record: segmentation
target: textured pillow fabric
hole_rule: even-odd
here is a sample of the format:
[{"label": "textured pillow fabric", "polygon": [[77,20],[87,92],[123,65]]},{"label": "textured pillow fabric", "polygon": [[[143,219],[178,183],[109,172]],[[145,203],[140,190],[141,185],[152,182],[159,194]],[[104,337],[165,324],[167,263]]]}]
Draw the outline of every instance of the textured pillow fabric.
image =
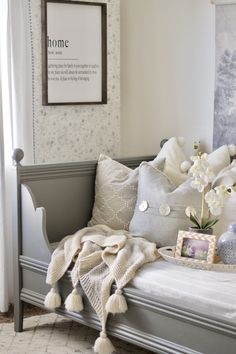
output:
[{"label": "textured pillow fabric", "polygon": [[[178,186],[179,185],[188,179],[188,175],[182,171],[181,166],[189,160],[186,156],[182,148],[184,144],[184,138],[180,137],[172,137],[166,142],[157,156],[154,161],[156,162],[160,159],[165,158],[165,163],[163,172]],[[230,164],[230,150],[227,145],[223,145],[208,155],[208,160],[212,167],[216,175],[224,168]]]},{"label": "textured pillow fabric", "polygon": [[233,160],[231,164],[221,170],[217,175],[213,182],[213,187],[223,184],[227,186],[232,186],[236,181],[236,160]]},{"label": "textured pillow fabric", "polygon": [[188,178],[187,174],[182,172],[181,169],[181,164],[185,161],[187,160],[186,156],[182,148],[184,144],[184,139],[182,138],[172,137],[166,142],[157,156],[153,162],[157,162],[161,159],[165,158],[165,163],[163,172],[178,186],[179,185],[188,179]]},{"label": "textured pillow fabric", "polygon": [[229,148],[228,147],[227,145],[223,145],[208,155],[208,161],[212,167],[216,175],[223,169],[228,166],[229,166],[231,161]]},{"label": "textured pillow fabric", "polygon": [[[127,230],[134,211],[137,196],[137,192],[139,168],[134,169],[134,170],[106,156],[101,154],[99,158],[96,172],[95,187],[95,200],[93,208],[92,217],[87,226],[91,226],[99,224],[104,224],[115,230],[122,229]],[[163,168],[164,160],[162,158],[157,162],[149,162],[158,168]]]},{"label": "textured pillow fabric", "polygon": [[176,244],[178,232],[180,230],[187,230],[191,223],[187,217],[185,211],[187,206],[193,206],[199,213],[201,202],[201,194],[190,186],[190,180],[186,181],[176,188],[174,185],[166,175],[144,162],[139,169],[139,176],[137,200],[134,213],[130,223],[129,230],[133,235],[143,237],[152,242],[156,242],[158,247],[171,246]]}]

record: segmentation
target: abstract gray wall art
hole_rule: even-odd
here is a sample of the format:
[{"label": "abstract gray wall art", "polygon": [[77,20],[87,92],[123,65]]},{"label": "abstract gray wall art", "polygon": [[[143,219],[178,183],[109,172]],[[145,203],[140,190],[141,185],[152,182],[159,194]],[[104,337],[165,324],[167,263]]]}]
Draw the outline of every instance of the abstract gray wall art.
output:
[{"label": "abstract gray wall art", "polygon": [[214,129],[214,137],[213,142],[214,148],[221,146],[219,145],[236,143],[236,5],[222,5],[220,6],[216,6],[216,72],[215,95]]}]

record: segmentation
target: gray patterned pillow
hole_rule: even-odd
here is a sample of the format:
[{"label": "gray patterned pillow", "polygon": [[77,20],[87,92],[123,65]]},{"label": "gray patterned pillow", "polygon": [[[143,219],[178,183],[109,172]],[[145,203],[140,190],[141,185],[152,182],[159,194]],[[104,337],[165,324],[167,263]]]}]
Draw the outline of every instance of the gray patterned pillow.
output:
[{"label": "gray patterned pillow", "polygon": [[190,186],[190,180],[187,180],[176,188],[166,175],[144,162],[143,162],[139,168],[138,194],[134,214],[130,222],[129,231],[135,236],[143,237],[151,241],[156,243],[158,247],[171,246],[176,244],[177,236],[179,230],[186,230],[191,225],[185,213],[186,207],[191,206],[199,211],[201,203],[201,194]]},{"label": "gray patterned pillow", "polygon": [[[92,217],[87,226],[91,226],[99,224],[104,224],[113,229],[123,229],[127,230],[134,211],[137,196],[137,192],[139,168],[133,170],[122,164],[106,156],[101,154],[99,158],[96,172],[95,189],[95,200],[93,208]],[[162,160],[155,164],[156,167],[163,168],[164,164],[164,158]]]}]

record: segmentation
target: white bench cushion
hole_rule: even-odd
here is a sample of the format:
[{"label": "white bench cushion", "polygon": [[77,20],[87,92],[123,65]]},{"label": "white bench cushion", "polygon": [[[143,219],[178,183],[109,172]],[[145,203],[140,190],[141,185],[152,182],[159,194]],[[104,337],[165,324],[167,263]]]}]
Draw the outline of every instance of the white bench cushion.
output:
[{"label": "white bench cushion", "polygon": [[149,294],[157,300],[164,302],[199,313],[236,323],[236,273],[227,273],[192,269],[169,263],[163,260],[159,260],[155,262],[145,265],[137,274],[130,284],[137,289]]}]

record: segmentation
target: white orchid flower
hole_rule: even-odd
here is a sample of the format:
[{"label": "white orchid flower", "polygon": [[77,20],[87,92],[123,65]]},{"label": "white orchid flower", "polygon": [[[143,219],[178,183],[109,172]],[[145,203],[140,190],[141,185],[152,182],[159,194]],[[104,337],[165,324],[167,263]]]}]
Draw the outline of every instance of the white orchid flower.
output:
[{"label": "white orchid flower", "polygon": [[205,153],[197,155],[195,155],[190,157],[190,159],[194,162],[198,160],[200,160],[204,161],[208,160],[208,155]]},{"label": "white orchid flower", "polygon": [[193,189],[197,189],[199,193],[203,192],[208,183],[205,183],[207,182],[203,179],[196,177],[198,178],[196,178],[191,182],[191,186]]},{"label": "white orchid flower", "polygon": [[193,216],[196,216],[197,213],[195,208],[191,206],[188,206],[185,210],[185,212],[186,216],[190,218],[191,214]]},{"label": "white orchid flower", "polygon": [[204,153],[200,155],[200,157],[202,161],[207,161],[208,163],[208,154],[206,153]]},{"label": "white orchid flower", "polygon": [[212,188],[210,191],[206,193],[205,198],[206,203],[207,203],[209,204],[214,202],[215,201],[215,197],[216,193]]},{"label": "white orchid flower", "polygon": [[210,205],[209,208],[210,212],[213,216],[217,216],[221,215],[222,211],[222,206],[212,205]]},{"label": "white orchid flower", "polygon": [[192,156],[191,155],[190,160],[194,162],[198,160],[199,158],[198,154],[197,156]]},{"label": "white orchid flower", "polygon": [[198,165],[200,166],[194,164],[190,169],[189,172],[190,176],[191,175],[195,178],[199,178],[197,177],[203,178],[201,177],[205,176],[205,172],[204,167],[203,169],[201,165]]},{"label": "white orchid flower", "polygon": [[[224,206],[225,200],[229,197],[231,190],[236,190],[236,183],[232,186],[230,188],[222,185],[217,187],[214,189],[210,189],[211,185],[215,178],[215,174],[213,169],[210,165],[208,161],[208,156],[206,153],[202,154],[200,153],[196,156],[192,156],[191,159],[193,162],[193,164],[189,170],[189,175],[192,176],[191,187],[197,190],[202,194],[202,198],[206,203],[208,207],[208,211],[209,217],[205,218],[206,212],[204,209],[204,202],[202,203],[201,214],[199,219],[195,210],[193,210],[191,206],[188,206],[185,211],[186,214],[191,220],[198,228],[209,228],[213,226],[219,220],[215,219],[211,219],[210,214],[214,216],[219,216],[222,212]],[[207,194],[205,190],[209,190]]]},{"label": "white orchid flower", "polygon": [[208,192],[207,192],[205,196],[205,200],[208,205],[210,211],[212,215],[217,216],[219,216],[222,212],[222,211],[224,204],[224,198],[222,198],[222,194],[217,194],[217,192],[213,189]]},{"label": "white orchid flower", "polygon": [[228,198],[229,198],[230,194],[229,188],[224,185],[219,185],[221,186],[218,186],[214,188],[215,190],[217,195],[222,198],[222,201]]},{"label": "white orchid flower", "polygon": [[208,184],[209,183],[212,182],[215,176],[213,171],[208,162],[208,158],[207,154],[203,154],[201,155],[192,157],[191,159],[195,162],[194,163],[190,169],[189,172],[190,176],[191,175],[195,178],[200,178],[206,180]]},{"label": "white orchid flower", "polygon": [[208,183],[214,182],[213,181],[215,177],[215,174],[211,166],[208,166],[206,172],[207,180],[208,178]]}]

